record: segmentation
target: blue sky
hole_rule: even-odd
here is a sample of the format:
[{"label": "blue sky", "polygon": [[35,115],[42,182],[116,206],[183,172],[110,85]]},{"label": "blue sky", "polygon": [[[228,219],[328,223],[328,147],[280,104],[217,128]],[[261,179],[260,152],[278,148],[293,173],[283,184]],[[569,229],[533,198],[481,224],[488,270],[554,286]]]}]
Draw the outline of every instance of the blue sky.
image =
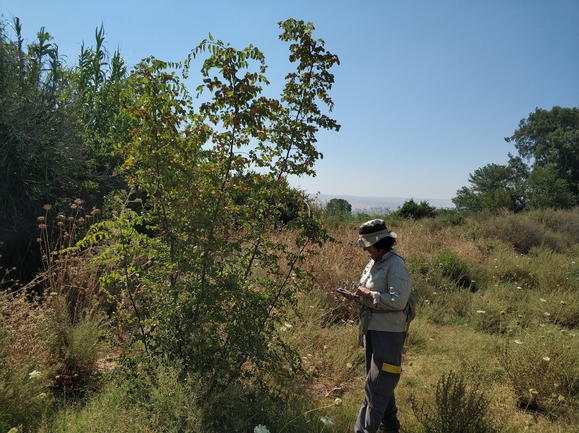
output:
[{"label": "blue sky", "polygon": [[253,44],[265,53],[271,87],[268,96],[278,94],[291,67],[287,60],[287,46],[278,40],[279,30],[277,23],[290,17],[315,23],[315,37],[324,39],[326,48],[339,56],[341,63],[334,71],[336,83],[332,92],[335,108],[332,114],[342,126],[340,132],[324,132],[319,135],[319,149],[325,157],[316,165],[317,177],[292,180],[293,185],[313,193],[378,197],[402,197],[418,199],[451,199],[462,186],[468,185],[468,174],[490,163],[505,164],[509,152],[517,154],[515,148],[504,141],[535,108],[550,109],[554,106],[579,107],[579,0],[307,0],[278,1],[274,0],[160,0],[0,0],[0,11],[5,21],[19,16],[25,37],[30,43],[43,25],[72,65],[83,42],[93,46],[95,29],[103,22],[110,52],[118,47],[130,66],[151,55],[166,61],[181,61],[209,33],[237,48]]}]

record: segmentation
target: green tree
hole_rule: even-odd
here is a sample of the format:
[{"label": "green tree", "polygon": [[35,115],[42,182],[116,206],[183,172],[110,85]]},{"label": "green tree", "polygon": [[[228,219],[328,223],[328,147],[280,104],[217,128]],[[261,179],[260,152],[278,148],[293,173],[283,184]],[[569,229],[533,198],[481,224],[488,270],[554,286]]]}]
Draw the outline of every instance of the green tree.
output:
[{"label": "green tree", "polygon": [[[100,259],[116,263],[117,271],[107,274],[109,284],[121,284],[128,299],[133,299],[131,319],[136,323],[135,338],[143,343],[145,353],[179,361],[186,369],[200,375],[209,392],[223,389],[243,377],[257,377],[298,367],[299,357],[276,336],[276,331],[296,293],[304,285],[307,275],[299,266],[305,256],[328,237],[309,211],[307,196],[287,187],[286,176],[314,174],[313,163],[322,156],[316,149],[316,133],[320,128],[338,130],[339,125],[319,109],[320,102],[332,109],[333,103],[328,93],[334,81],[329,69],[339,62],[337,57],[324,49],[324,41],[312,39],[313,25],[291,19],[279,24],[282,29],[281,40],[290,43],[290,61],[297,66],[289,75],[280,100],[262,97],[262,86],[268,83],[264,55],[253,45],[239,50],[210,36],[194,50],[183,65],[166,63],[153,58],[145,59],[130,76],[125,113],[131,125],[131,140],[116,150],[124,159],[123,169],[133,190],[145,192],[148,205],[139,217],[126,207],[119,210],[117,217],[94,226],[84,242],[106,237],[109,248]],[[182,82],[192,62],[204,53],[209,53],[202,66],[203,84],[197,88],[200,97],[207,95],[196,112],[191,97]],[[299,211],[287,226],[279,224],[284,208],[279,203],[289,203]],[[155,236],[146,236],[134,230],[135,224],[146,225]]]},{"label": "green tree", "polygon": [[519,154],[515,156],[509,153],[508,165],[489,164],[469,175],[470,187],[463,187],[457,191],[456,197],[452,199],[459,211],[478,211],[502,208],[519,211],[529,207],[542,207],[569,208],[579,203],[579,108],[564,108],[556,106],[549,111],[537,108],[528,118],[520,121],[519,126],[512,136],[504,138],[508,143],[513,143]]},{"label": "green tree", "polygon": [[326,206],[326,211],[327,215],[336,215],[351,214],[352,207],[350,203],[344,199],[331,198]]},{"label": "green tree", "polygon": [[419,203],[417,203],[412,199],[404,202],[402,206],[398,211],[398,214],[403,218],[417,219],[428,218],[434,218],[436,215],[436,208],[429,205],[428,201],[422,201]]},{"label": "green tree", "polygon": [[517,211],[522,209],[524,205],[524,196],[517,170],[513,165],[507,165],[489,164],[481,168],[476,169],[474,173],[469,175],[470,188],[465,186],[458,190],[456,196],[452,200],[458,211],[464,212],[491,211],[498,209],[508,209],[513,211]]},{"label": "green tree", "polygon": [[[579,108],[566,108],[555,106],[550,111],[538,108],[525,119],[521,120],[518,128],[511,137],[505,137],[506,142],[513,143],[518,152],[521,159],[527,162],[528,172],[533,171],[537,167],[545,168],[550,165],[549,170],[555,172],[556,178],[565,180],[578,203],[579,196]],[[510,155],[511,159],[516,158]]]},{"label": "green tree", "polygon": [[573,207],[576,203],[576,199],[565,179],[558,177],[557,171],[551,163],[544,167],[536,166],[530,175],[527,182],[528,190],[528,196],[527,207],[538,209],[546,208],[561,209],[568,209]]}]

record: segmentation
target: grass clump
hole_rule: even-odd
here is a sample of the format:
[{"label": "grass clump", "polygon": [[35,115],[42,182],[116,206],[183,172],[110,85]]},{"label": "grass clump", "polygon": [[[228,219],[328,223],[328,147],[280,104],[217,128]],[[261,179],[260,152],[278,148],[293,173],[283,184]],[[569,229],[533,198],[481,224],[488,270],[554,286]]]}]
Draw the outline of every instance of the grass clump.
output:
[{"label": "grass clump", "polygon": [[577,362],[579,350],[579,336],[574,332],[565,331],[551,325],[536,328],[507,339],[499,353],[499,362],[505,370],[515,393],[517,406],[522,409],[541,413],[551,416],[568,415],[579,409],[577,398],[579,394],[579,366]]}]

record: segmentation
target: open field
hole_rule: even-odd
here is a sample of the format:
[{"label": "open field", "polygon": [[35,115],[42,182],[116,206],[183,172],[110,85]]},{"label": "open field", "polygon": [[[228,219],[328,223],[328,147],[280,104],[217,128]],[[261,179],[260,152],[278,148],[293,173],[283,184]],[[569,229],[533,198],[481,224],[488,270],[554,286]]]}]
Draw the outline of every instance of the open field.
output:
[{"label": "open field", "polygon": [[[445,432],[442,419],[479,419],[480,425],[471,432],[579,432],[579,210],[569,211],[539,211],[521,214],[481,215],[467,219],[445,216],[415,221],[386,216],[389,228],[398,233],[397,252],[406,259],[418,304],[418,316],[412,323],[405,352],[402,377],[396,393],[404,433]],[[95,279],[83,278],[88,285],[76,296],[92,297],[101,310],[67,325],[67,329],[55,329],[59,309],[32,308],[24,299],[2,299],[2,338],[10,343],[1,355],[0,406],[13,417],[1,413],[0,424],[5,431],[17,427],[11,420],[20,419],[20,431],[65,432],[151,432],[155,431],[250,432],[260,423],[271,432],[350,432],[363,396],[363,350],[357,346],[357,307],[334,293],[336,287],[356,280],[367,260],[367,254],[353,246],[360,221],[350,218],[339,221],[327,221],[333,240],[306,258],[305,267],[312,277],[307,289],[297,295],[295,307],[280,325],[279,337],[296,348],[302,365],[302,374],[264,378],[267,388],[237,388],[211,402],[212,408],[197,399],[200,385],[193,376],[182,377],[175,367],[162,364],[152,373],[144,374],[140,364],[118,364],[119,334],[110,304],[91,289],[98,285]],[[57,335],[73,335],[76,351],[69,364],[86,368],[69,377],[50,373],[64,368],[49,358]],[[67,380],[77,383],[82,392],[62,395],[54,381],[64,389]],[[90,273],[89,268],[71,260],[69,271]],[[84,374],[85,382],[74,378]]]}]

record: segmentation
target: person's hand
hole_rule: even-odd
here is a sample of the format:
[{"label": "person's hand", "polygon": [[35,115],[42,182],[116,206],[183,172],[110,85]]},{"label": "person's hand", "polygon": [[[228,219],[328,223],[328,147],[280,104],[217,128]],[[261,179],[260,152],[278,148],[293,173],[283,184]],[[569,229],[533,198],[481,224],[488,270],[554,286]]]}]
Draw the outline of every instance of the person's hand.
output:
[{"label": "person's hand", "polygon": [[358,286],[355,293],[361,297],[372,298],[372,297],[371,293],[369,289],[363,286]]},{"label": "person's hand", "polygon": [[355,294],[347,290],[340,287],[341,288],[336,289],[338,292],[339,293],[343,295],[346,299],[351,300],[349,301],[359,298]]}]

